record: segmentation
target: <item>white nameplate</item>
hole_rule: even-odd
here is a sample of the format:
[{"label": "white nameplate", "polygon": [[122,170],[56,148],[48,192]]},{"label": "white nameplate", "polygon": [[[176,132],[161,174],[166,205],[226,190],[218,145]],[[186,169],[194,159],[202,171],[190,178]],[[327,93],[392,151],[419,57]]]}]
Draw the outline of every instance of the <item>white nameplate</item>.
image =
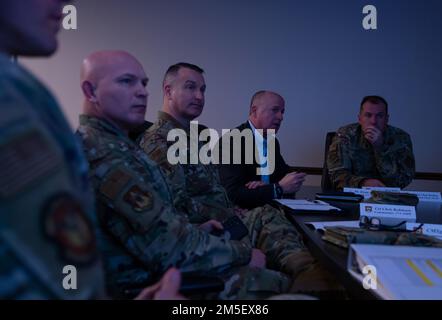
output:
[{"label": "white nameplate", "polygon": [[363,186],[362,189],[373,191],[379,191],[392,192],[396,192],[401,191],[401,189],[397,187],[369,187]]},{"label": "white nameplate", "polygon": [[414,194],[418,197],[420,201],[427,202],[442,202],[442,197],[440,192],[435,192],[415,191],[401,191],[401,193],[407,193]]},{"label": "white nameplate", "polygon": [[442,202],[442,194],[439,192],[414,191],[404,190],[400,190],[400,188],[395,188],[365,187],[361,188],[363,189],[357,188],[344,188],[343,191],[346,192],[352,192],[356,194],[364,196],[364,199],[367,199],[371,197],[371,191],[379,191],[394,192],[414,194],[418,197],[420,201],[427,202]]},{"label": "white nameplate", "polygon": [[386,225],[394,225],[398,224],[403,221],[410,222],[416,222],[416,211],[414,206],[393,205],[383,204],[364,203],[360,203],[360,216],[366,216],[370,218],[375,217],[380,219],[381,224]]},{"label": "white nameplate", "polygon": [[[437,237],[437,238],[442,239],[442,225],[438,224],[423,224],[421,228],[416,232],[420,233],[419,232],[425,235]],[[406,229],[412,231],[413,231],[421,226],[421,224],[417,223],[406,223]]]},{"label": "white nameplate", "polygon": [[371,191],[367,189],[353,188],[344,188],[343,191],[346,192],[351,192],[356,194],[361,195],[365,198],[363,199],[367,199],[371,197]]}]

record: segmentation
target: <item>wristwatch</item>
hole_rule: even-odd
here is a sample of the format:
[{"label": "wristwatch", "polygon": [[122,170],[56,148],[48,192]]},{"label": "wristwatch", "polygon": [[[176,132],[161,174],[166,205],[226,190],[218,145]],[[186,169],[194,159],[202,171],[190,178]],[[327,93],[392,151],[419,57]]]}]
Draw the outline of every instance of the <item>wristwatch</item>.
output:
[{"label": "wristwatch", "polygon": [[274,192],[275,196],[277,199],[281,199],[283,196],[283,190],[281,186],[280,187],[279,183],[275,183],[274,186]]}]

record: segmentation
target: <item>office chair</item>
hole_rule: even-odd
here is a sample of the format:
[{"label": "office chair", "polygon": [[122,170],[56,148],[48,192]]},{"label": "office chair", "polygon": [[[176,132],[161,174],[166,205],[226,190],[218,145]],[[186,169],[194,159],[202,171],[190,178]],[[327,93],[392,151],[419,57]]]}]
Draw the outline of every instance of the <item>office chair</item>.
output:
[{"label": "office chair", "polygon": [[323,192],[328,191],[332,191],[334,190],[328,171],[327,163],[327,159],[329,148],[336,134],[336,132],[328,132],[326,136],[325,144],[324,159],[323,168],[322,172],[321,187]]}]

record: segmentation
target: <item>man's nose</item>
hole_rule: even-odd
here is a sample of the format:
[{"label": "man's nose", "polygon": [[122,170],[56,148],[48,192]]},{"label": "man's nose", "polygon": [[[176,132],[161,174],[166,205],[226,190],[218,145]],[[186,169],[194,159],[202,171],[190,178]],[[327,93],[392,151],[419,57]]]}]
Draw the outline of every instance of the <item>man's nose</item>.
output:
[{"label": "man's nose", "polygon": [[137,88],[136,92],[136,96],[141,97],[148,97],[149,94],[146,87],[144,85],[140,84]]},{"label": "man's nose", "polygon": [[195,98],[201,101],[204,100],[204,93],[202,91],[198,90],[197,90],[195,94]]},{"label": "man's nose", "polygon": [[278,112],[277,115],[278,120],[282,121],[284,117],[283,113],[282,112]]}]

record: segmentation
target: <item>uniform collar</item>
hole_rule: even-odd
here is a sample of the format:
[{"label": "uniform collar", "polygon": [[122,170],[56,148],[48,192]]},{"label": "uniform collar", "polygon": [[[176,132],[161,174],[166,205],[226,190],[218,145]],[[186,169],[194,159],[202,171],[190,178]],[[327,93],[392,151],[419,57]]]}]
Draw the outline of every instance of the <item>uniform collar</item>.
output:
[{"label": "uniform collar", "polygon": [[79,120],[80,126],[88,126],[98,130],[107,132],[120,137],[124,137],[125,139],[130,140],[123,131],[108,121],[102,118],[97,117],[84,114],[79,115]]},{"label": "uniform collar", "polygon": [[190,127],[185,127],[171,115],[169,113],[162,111],[158,111],[158,121],[170,127],[170,129],[175,128],[180,128],[186,131],[187,132],[189,131]]}]

